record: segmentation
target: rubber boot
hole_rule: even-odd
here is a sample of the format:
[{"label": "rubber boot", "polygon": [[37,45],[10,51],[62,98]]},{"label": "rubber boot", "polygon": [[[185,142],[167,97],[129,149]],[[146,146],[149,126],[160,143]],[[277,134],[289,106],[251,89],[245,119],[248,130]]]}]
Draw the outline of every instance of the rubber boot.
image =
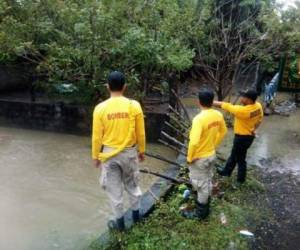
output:
[{"label": "rubber boot", "polygon": [[196,212],[196,216],[197,216],[199,220],[203,220],[207,218],[209,216],[210,210],[210,199],[206,204],[202,204],[197,202]]},{"label": "rubber boot", "polygon": [[133,210],[132,213],[133,222],[136,223],[140,221],[140,215],[139,210]]},{"label": "rubber boot", "polygon": [[111,230],[116,230],[121,232],[125,230],[125,225],[124,216],[123,216],[120,218],[116,219],[116,221],[112,220],[111,219],[108,223],[108,228]]},{"label": "rubber boot", "polygon": [[217,173],[221,176],[228,176],[226,177],[231,176],[224,170],[226,169],[219,166],[217,168]]},{"label": "rubber boot", "polygon": [[246,181],[240,182],[242,181],[236,181],[234,185],[234,188],[238,189],[242,187],[245,182]]}]

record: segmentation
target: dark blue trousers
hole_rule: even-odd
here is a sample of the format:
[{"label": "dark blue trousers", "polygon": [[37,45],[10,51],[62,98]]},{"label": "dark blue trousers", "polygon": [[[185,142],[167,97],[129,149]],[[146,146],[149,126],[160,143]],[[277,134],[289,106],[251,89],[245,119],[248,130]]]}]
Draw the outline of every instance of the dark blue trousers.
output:
[{"label": "dark blue trousers", "polygon": [[236,134],[234,138],[233,145],[230,157],[228,159],[224,170],[224,174],[230,176],[235,168],[235,167],[237,163],[238,167],[237,181],[242,183],[246,181],[247,164],[246,160],[247,154],[248,149],[249,149],[253,142],[255,137],[254,136],[242,135],[238,135]]}]

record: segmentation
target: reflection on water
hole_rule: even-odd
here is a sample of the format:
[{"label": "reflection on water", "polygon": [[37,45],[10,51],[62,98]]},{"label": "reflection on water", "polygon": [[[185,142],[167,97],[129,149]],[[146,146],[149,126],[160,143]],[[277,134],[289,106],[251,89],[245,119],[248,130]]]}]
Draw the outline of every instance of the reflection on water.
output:
[{"label": "reflection on water", "polygon": [[[98,183],[99,170],[92,168],[90,157],[90,138],[84,137],[0,127],[0,195],[1,199],[0,206],[0,249],[10,250],[61,249],[83,249],[97,236],[106,229],[106,222],[111,214],[107,198]],[[168,165],[156,160],[147,158],[147,162],[143,165],[153,170],[163,171]],[[155,145],[148,145],[148,151],[163,153],[166,157],[175,158],[175,153],[161,146]],[[141,180],[141,185],[144,192],[153,182],[155,177],[142,175]]]},{"label": "reflection on water", "polygon": [[[280,169],[272,169],[281,172],[291,172],[300,176],[300,111],[299,109],[294,113],[293,113],[288,117],[278,116],[274,115],[269,117],[266,117],[262,126],[260,130],[258,139],[256,140],[251,152],[250,159],[256,163],[262,158],[274,158],[280,160],[281,164]],[[272,167],[276,168],[276,164]]]},{"label": "reflection on water", "polygon": [[[269,171],[290,172],[299,176],[300,177],[300,109],[293,113],[288,117],[286,117],[275,115],[265,117],[261,126],[258,131],[257,137],[255,140],[248,153],[248,161],[250,164],[259,165],[262,159],[272,159],[272,166],[262,165]],[[233,134],[231,130],[223,143],[223,147],[219,151],[226,156],[230,154],[232,143]]]}]

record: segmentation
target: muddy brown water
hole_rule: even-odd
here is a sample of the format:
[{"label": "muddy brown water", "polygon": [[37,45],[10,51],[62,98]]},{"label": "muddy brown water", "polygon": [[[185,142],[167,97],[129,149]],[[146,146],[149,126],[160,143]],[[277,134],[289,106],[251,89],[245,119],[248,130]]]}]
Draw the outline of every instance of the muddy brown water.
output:
[{"label": "muddy brown water", "polygon": [[[287,173],[295,175],[298,178],[300,178],[300,109],[298,109],[288,117],[274,115],[265,117],[261,126],[258,130],[256,138],[248,153],[248,163],[254,165],[261,167],[264,171],[268,171],[272,172],[276,171],[282,174]],[[219,151],[225,156],[229,155],[232,145],[233,132],[230,131]],[[265,164],[269,159],[272,159],[272,164]]]},{"label": "muddy brown water", "polygon": [[[0,221],[0,249],[10,250],[61,249],[83,249],[106,228],[106,222],[111,213],[107,198],[99,186],[98,182],[99,170],[92,168],[90,160],[90,138],[84,137],[1,127],[0,128]],[[300,111],[299,109],[289,117],[273,115],[265,118],[263,123],[258,132],[258,136],[249,152],[248,163],[260,166],[264,172],[275,172],[280,174],[279,179],[286,174],[291,174],[299,180],[300,176]],[[159,145],[148,145],[149,151],[160,153],[169,158],[175,158],[175,153]],[[231,150],[233,134],[231,130],[219,150],[222,155],[227,156]],[[160,161],[147,158],[145,165],[153,170],[163,171],[168,166]],[[141,175],[141,184],[144,192],[155,180],[152,176]],[[296,224],[298,216],[291,212]],[[198,109],[192,108],[192,114],[198,113]],[[289,224],[284,229],[289,230]],[[272,188],[269,192],[276,191]]]},{"label": "muddy brown water", "polygon": [[[0,249],[6,250],[77,249],[83,249],[106,229],[106,223],[111,215],[111,210],[106,196],[100,187],[98,181],[100,171],[92,167],[90,157],[90,138],[78,136],[2,127],[0,127],[0,241]],[[151,144],[147,146],[149,152],[160,153],[169,158],[175,158],[175,153],[161,145]],[[158,160],[147,158],[146,162],[140,167],[146,167],[161,172],[165,170],[168,165]],[[141,175],[141,187],[145,192],[156,179],[150,175]]]}]

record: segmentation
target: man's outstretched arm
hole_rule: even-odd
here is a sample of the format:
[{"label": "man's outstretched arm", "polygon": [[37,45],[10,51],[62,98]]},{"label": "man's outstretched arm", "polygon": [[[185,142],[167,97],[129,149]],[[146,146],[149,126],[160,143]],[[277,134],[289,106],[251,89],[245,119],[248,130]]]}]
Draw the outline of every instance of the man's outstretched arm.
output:
[{"label": "man's outstretched arm", "polygon": [[244,119],[242,118],[246,118],[250,115],[249,114],[245,109],[245,107],[240,105],[234,105],[230,103],[227,102],[215,101],[213,103],[214,106],[222,109],[234,115],[234,116]]}]

